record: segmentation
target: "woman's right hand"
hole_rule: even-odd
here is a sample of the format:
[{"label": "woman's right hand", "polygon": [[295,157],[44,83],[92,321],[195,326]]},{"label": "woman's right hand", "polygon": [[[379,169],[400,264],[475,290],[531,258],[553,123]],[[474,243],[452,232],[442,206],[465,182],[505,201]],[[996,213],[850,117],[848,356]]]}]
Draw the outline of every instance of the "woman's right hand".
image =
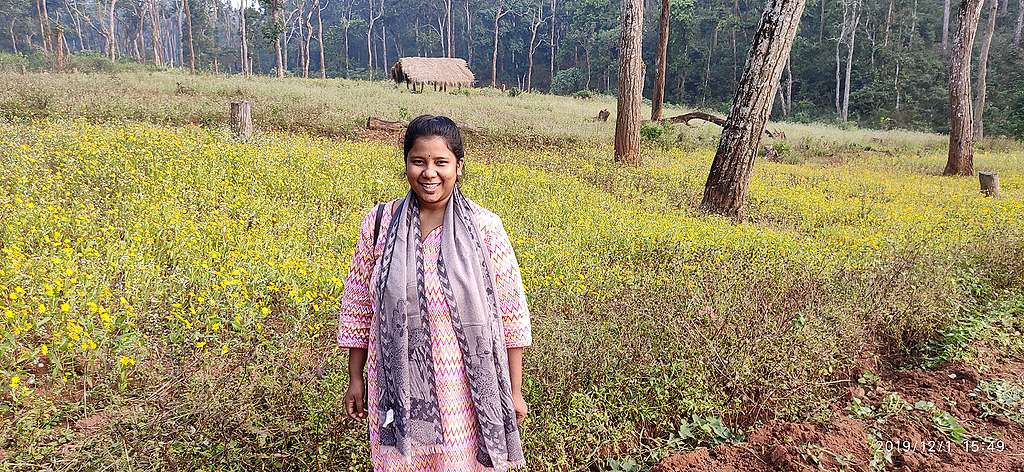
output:
[{"label": "woman's right hand", "polygon": [[361,420],[366,418],[366,412],[364,403],[365,393],[365,385],[362,379],[354,378],[350,380],[348,388],[344,397],[344,403],[346,412],[349,417],[355,420]]}]

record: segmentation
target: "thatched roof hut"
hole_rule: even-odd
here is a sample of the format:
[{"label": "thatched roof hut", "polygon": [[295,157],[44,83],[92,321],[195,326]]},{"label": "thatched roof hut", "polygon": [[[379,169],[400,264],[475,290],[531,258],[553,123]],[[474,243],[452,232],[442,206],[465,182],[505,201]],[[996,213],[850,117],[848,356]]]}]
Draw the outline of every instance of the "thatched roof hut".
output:
[{"label": "thatched roof hut", "polygon": [[391,77],[396,82],[405,82],[414,86],[418,84],[422,85],[429,84],[442,87],[453,86],[472,86],[476,79],[464,59],[456,58],[402,57],[398,60],[391,69]]}]

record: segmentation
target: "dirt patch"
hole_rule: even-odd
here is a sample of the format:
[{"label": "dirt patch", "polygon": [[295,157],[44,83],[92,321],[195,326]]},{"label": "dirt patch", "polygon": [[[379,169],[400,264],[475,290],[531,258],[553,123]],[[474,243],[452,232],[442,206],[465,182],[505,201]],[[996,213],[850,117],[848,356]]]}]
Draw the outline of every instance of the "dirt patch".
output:
[{"label": "dirt patch", "polygon": [[[909,371],[893,373],[866,385],[850,385],[847,401],[837,406],[831,421],[824,425],[773,421],[754,430],[745,443],[698,449],[666,458],[654,470],[662,472],[692,472],[717,471],[734,472],[851,470],[1024,472],[1024,426],[1001,416],[985,416],[979,404],[984,394],[975,390],[983,377],[975,368],[963,363],[951,363],[931,371]],[[998,378],[1019,383],[1024,382],[1024,361],[1002,364],[996,371],[985,374],[984,378]]]}]

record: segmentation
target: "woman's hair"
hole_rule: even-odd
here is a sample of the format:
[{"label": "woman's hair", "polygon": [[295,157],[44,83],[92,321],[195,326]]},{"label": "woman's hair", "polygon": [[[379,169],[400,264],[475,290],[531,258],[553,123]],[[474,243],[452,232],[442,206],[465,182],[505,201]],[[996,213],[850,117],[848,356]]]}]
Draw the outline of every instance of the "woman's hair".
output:
[{"label": "woman's hair", "polygon": [[444,116],[425,115],[417,117],[410,122],[406,130],[404,140],[404,154],[406,158],[418,138],[440,137],[444,139],[449,149],[459,161],[464,160],[464,150],[462,137],[459,129],[453,120]]}]

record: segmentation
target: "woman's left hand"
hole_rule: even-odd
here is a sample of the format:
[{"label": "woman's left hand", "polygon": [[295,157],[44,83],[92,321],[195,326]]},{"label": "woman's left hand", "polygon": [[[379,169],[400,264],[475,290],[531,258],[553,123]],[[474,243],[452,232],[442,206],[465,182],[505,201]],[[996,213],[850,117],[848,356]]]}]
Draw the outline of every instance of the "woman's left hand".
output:
[{"label": "woman's left hand", "polygon": [[517,424],[521,424],[526,417],[528,413],[529,408],[523,396],[521,391],[517,392],[513,392],[513,398],[516,414],[517,420]]}]

